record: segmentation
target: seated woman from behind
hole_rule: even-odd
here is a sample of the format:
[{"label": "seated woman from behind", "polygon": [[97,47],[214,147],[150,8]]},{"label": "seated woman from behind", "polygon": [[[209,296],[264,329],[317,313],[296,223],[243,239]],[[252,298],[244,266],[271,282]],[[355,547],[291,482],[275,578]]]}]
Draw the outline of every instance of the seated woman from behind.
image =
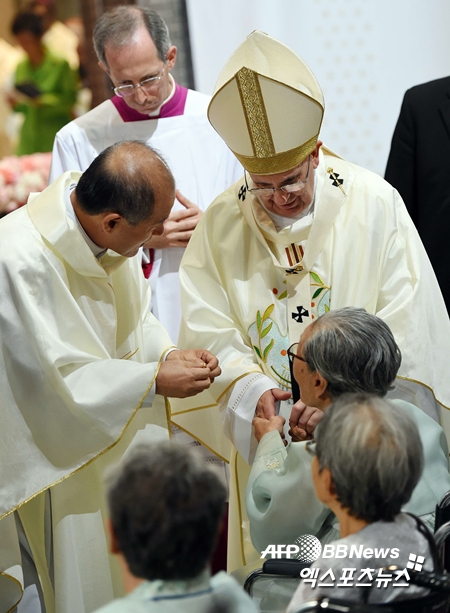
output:
[{"label": "seated woman from behind", "polygon": [[[423,569],[433,570],[434,566],[429,543],[433,538],[420,531],[415,517],[399,512],[409,499],[420,477],[423,467],[423,450],[417,426],[403,408],[390,405],[378,397],[365,394],[343,395],[327,410],[315,432],[316,440],[308,445],[314,455],[312,463],[312,473],[316,494],[319,500],[330,508],[339,521],[341,539],[323,548],[321,556],[312,564],[310,578],[303,579],[286,612],[294,613],[301,603],[323,595],[343,600],[361,602],[365,588],[357,585],[372,583],[368,603],[377,603],[417,597],[426,593],[425,589],[410,585],[407,567],[411,553],[424,558]],[[384,571],[385,578],[379,578],[379,568],[394,566],[407,571],[396,574],[392,571]]]}]

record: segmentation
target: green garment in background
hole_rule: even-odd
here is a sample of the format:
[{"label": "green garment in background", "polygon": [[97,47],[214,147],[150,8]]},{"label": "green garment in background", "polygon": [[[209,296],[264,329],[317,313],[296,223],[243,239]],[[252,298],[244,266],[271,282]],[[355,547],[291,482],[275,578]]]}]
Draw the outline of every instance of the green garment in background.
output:
[{"label": "green garment in background", "polygon": [[60,58],[45,50],[45,57],[38,67],[33,66],[28,57],[18,64],[15,76],[15,84],[20,84],[26,82],[32,82],[41,90],[42,95],[36,98],[23,101],[16,105],[14,110],[25,114],[25,119],[22,127],[17,151],[18,155],[30,154],[38,152],[48,152],[52,150],[55,135],[62,127],[73,119],[71,110],[75,102],[77,89],[77,75],[69,66],[66,60]]}]

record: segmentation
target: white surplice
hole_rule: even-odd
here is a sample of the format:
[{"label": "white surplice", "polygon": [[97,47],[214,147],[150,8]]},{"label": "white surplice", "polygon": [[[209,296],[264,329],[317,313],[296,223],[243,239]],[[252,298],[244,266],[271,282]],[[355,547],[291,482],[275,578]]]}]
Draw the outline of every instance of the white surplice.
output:
[{"label": "white surplice", "polygon": [[[255,447],[252,443],[251,421],[260,392],[272,387],[290,390],[289,366],[286,351],[311,321],[329,310],[349,306],[361,307],[381,317],[390,327],[402,352],[403,357],[395,392],[391,394],[422,407],[432,418],[440,419],[445,431],[449,433],[450,380],[446,373],[450,350],[450,323],[435,276],[418,235],[397,192],[379,176],[345,161],[329,151],[320,152],[320,163],[317,169],[314,209],[312,213],[279,231],[258,200],[249,194],[242,179],[217,198],[203,218],[186,251],[180,272],[183,314],[180,343],[187,347],[200,344],[218,355],[223,372],[209,391],[182,404],[172,401],[172,420],[191,433],[223,457],[228,458],[231,450],[223,434],[223,426],[238,450],[237,461],[242,470],[231,471],[238,482],[235,491],[235,527],[240,533],[240,545],[232,556],[230,567],[235,568],[248,562],[245,549],[247,541],[242,527],[246,520],[244,506],[246,461],[250,461]],[[290,404],[284,402],[280,413],[289,416]]]},{"label": "white surplice", "polygon": [[133,441],[168,437],[165,399],[154,395],[155,381],[161,361],[172,344],[165,330],[149,311],[150,292],[141,271],[139,257],[125,258],[109,250],[97,260],[80,232],[77,223],[67,215],[65,203],[70,185],[77,182],[81,173],[66,173],[43,192],[31,195],[28,204],[0,221],[0,307],[1,329],[0,374],[2,427],[0,437],[1,486],[0,507],[0,576],[10,594],[1,591],[0,602],[6,612],[21,593],[20,555],[14,525],[13,511],[17,511],[42,583],[48,613],[81,613],[99,607],[121,592],[121,584],[111,577],[116,571],[109,563],[103,522],[102,472],[107,465],[118,460]]},{"label": "white surplice", "polygon": [[[124,122],[113,103],[109,100],[68,124],[57,133],[54,144],[50,177],[51,181],[67,170],[77,170],[84,171],[101,151],[118,141],[136,139],[145,141],[163,155],[175,177],[177,189],[204,212],[215,198],[242,175],[242,168],[207,120],[206,112],[210,97],[188,89],[183,115]],[[184,252],[183,248],[154,249],[154,262],[149,280],[152,288],[152,311],[168,332],[173,342],[177,342],[181,314],[178,270]],[[175,201],[172,211],[185,210],[179,202]]]}]

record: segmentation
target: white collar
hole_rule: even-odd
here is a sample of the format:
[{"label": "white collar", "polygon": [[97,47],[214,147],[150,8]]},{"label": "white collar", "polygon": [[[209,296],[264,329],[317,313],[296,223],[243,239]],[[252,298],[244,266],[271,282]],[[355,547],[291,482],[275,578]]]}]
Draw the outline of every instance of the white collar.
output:
[{"label": "white collar", "polygon": [[87,234],[81,224],[76,214],[71,201],[70,196],[76,185],[75,183],[71,183],[65,191],[65,205],[67,216],[71,219],[76,223],[79,230],[86,243],[90,249],[97,259],[101,258],[107,250],[93,242]]}]

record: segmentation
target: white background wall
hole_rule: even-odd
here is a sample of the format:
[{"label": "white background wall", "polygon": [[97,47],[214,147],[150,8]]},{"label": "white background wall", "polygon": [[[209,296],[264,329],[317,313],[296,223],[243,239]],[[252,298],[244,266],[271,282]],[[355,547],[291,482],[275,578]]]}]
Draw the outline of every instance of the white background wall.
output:
[{"label": "white background wall", "polygon": [[317,77],[325,96],[325,117],[321,134],[323,141],[343,157],[383,175],[393,132],[405,90],[414,85],[450,74],[450,2],[446,0],[308,0],[187,0],[189,22],[196,88],[208,94],[212,93],[217,76],[228,57],[250,32],[259,28],[289,46],[306,61]]}]

